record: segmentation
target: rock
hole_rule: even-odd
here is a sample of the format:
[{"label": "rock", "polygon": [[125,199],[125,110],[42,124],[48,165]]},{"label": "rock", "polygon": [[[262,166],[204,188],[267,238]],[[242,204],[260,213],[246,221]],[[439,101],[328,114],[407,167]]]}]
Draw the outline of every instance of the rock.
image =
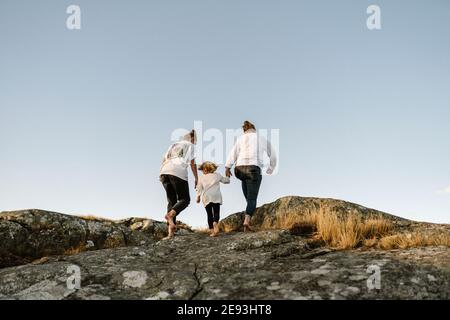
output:
[{"label": "rock", "polygon": [[[229,231],[214,239],[200,232],[194,232],[187,226],[180,223],[174,240],[160,241],[167,233],[166,223],[140,218],[132,218],[116,221],[77,217],[39,210],[4,212],[0,214],[0,278],[0,299],[67,299],[98,300],[121,299],[181,299],[185,300],[202,299],[316,299],[439,299],[450,300],[450,246],[433,246],[405,249],[385,250],[364,248],[345,250],[328,248],[312,234],[313,230],[301,224],[290,230],[281,230],[276,228],[286,216],[286,212],[299,215],[317,210],[337,212],[343,215],[356,211],[364,218],[378,213],[393,221],[405,233],[427,230],[449,231],[448,225],[438,225],[413,222],[346,202],[329,199],[287,197],[258,208],[254,221],[257,232],[249,233],[235,232],[241,228],[243,213],[238,213],[223,219],[222,228]],[[69,285],[78,277],[79,287]],[[378,277],[379,286],[374,286],[374,277]]]},{"label": "rock", "polygon": [[123,285],[126,287],[139,288],[145,285],[148,278],[147,272],[143,271],[127,271],[123,273],[123,279],[124,277]]},{"label": "rock", "polygon": [[[73,256],[51,257],[46,263],[35,265],[31,264],[0,269],[0,298],[6,299],[243,299],[450,299],[450,248],[441,246],[390,251],[372,250],[347,250],[322,252],[320,256],[311,255],[305,259],[308,248],[304,245],[305,241],[282,230],[273,230],[247,234],[234,232],[213,238],[200,233],[190,233],[176,237],[174,241],[160,241],[144,247],[122,247],[82,252]],[[81,271],[81,288],[77,290],[67,289],[68,268],[74,265],[79,266]],[[368,290],[367,279],[373,274],[367,272],[369,266],[379,264],[381,275],[381,289]],[[288,250],[294,246],[299,248],[295,253],[273,257],[273,252]],[[421,281],[410,281],[417,278]]]},{"label": "rock", "polygon": [[[325,212],[335,212],[342,216],[352,213],[357,213],[362,217],[381,216],[387,219],[394,221],[399,224],[409,225],[409,221],[405,219],[383,212],[368,208],[352,203],[340,200],[319,198],[313,198],[294,196],[287,196],[279,199],[271,203],[263,205],[257,209],[252,219],[252,225],[257,228],[266,227],[264,228],[276,227],[282,224],[283,219],[286,219],[286,215],[293,216],[300,215],[313,214],[320,211]],[[229,216],[222,220],[221,225],[222,232],[237,231],[242,229],[242,225],[245,215],[244,211]],[[291,231],[297,235],[307,235],[314,231],[309,225],[295,225]]]},{"label": "rock", "polygon": [[[165,223],[146,219],[134,218],[116,222],[97,218],[86,218],[39,210],[22,210],[24,211],[0,212],[0,268],[28,263],[42,257],[54,255],[75,254],[87,250],[94,250],[152,243],[167,235],[167,227]],[[150,225],[146,230],[137,230],[134,226],[145,221]]]},{"label": "rock", "polygon": [[95,248],[95,245],[93,241],[89,240],[87,241],[86,242],[86,247],[87,249],[94,248]]}]

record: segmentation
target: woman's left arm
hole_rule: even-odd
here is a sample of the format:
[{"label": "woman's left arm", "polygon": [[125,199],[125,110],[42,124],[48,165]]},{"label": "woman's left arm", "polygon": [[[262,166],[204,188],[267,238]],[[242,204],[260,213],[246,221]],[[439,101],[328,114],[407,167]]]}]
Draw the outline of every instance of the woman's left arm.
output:
[{"label": "woman's left arm", "polygon": [[191,169],[195,179],[195,188],[197,188],[198,180],[198,173],[197,166],[195,162],[195,159],[192,159],[191,162],[190,167],[191,165]]},{"label": "woman's left arm", "polygon": [[267,148],[266,150],[267,154],[270,159],[270,162],[269,167],[267,170],[267,174],[272,174],[277,164],[277,157],[276,153],[269,140],[266,139],[266,144]]}]

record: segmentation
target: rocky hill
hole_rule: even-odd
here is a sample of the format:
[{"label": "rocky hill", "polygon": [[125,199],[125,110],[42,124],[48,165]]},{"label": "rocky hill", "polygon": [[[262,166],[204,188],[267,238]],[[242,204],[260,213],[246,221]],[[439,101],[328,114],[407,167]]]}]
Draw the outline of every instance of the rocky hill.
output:
[{"label": "rocky hill", "polygon": [[[265,204],[257,209],[253,217],[252,224],[257,227],[272,228],[283,224],[288,216],[291,219],[298,217],[302,217],[314,215],[323,212],[327,214],[331,212],[341,217],[354,213],[363,219],[363,220],[374,216],[383,218],[393,222],[399,225],[412,225],[412,221],[383,212],[365,207],[360,205],[345,201],[332,199],[292,196],[288,196],[279,199],[271,203]],[[229,216],[222,221],[221,226],[223,231],[236,231],[241,229],[244,218],[245,212],[240,212]]]},{"label": "rocky hill", "polygon": [[[329,199],[286,197],[258,208],[254,221],[257,232],[245,233],[240,231],[241,212],[222,220],[222,229],[228,231],[217,238],[212,238],[204,233],[181,229],[174,240],[160,241],[167,231],[165,223],[133,218],[116,222],[90,218],[82,218],[44,211],[32,210],[0,213],[0,251],[3,267],[0,271],[0,299],[450,299],[450,248],[446,242],[450,232],[449,226],[414,222],[343,201]],[[322,226],[304,228],[305,217],[320,214],[343,218],[357,214],[359,225],[370,224],[374,216],[392,222],[387,238],[393,237],[400,233],[407,239],[414,238],[413,234],[439,234],[438,241],[386,250],[356,242],[354,248],[347,250],[328,245],[320,236]],[[80,286],[73,288],[73,270],[80,270]],[[384,235],[377,235],[380,242]]]},{"label": "rocky hill", "polygon": [[167,235],[167,227],[165,223],[157,221],[139,218],[131,218],[119,221],[113,221],[92,217],[80,217],[40,210],[23,210],[11,212],[0,212],[0,267],[19,265],[31,262],[42,257],[54,255],[69,255],[81,252],[110,248],[151,244]]}]

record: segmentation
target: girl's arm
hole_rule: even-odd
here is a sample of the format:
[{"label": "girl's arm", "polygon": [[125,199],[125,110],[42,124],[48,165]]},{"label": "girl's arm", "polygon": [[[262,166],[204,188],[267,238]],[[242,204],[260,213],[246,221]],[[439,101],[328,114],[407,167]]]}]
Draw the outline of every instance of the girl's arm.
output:
[{"label": "girl's arm", "polygon": [[226,176],[225,177],[219,174],[220,178],[220,182],[224,184],[229,184],[230,182],[230,178]]}]

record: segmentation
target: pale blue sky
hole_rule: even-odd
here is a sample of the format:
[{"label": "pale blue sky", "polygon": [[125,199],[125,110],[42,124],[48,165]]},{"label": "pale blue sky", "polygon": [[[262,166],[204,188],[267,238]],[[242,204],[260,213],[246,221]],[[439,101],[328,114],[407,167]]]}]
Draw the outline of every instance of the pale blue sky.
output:
[{"label": "pale blue sky", "polygon": [[[205,128],[238,128],[243,120],[250,119],[259,127],[280,129],[280,166],[278,175],[264,178],[259,203],[265,203],[284,195],[318,196],[343,199],[412,219],[450,223],[450,193],[438,192],[450,186],[450,1],[367,1],[357,0],[335,1],[196,0],[132,1],[43,0],[39,1],[0,0],[0,210],[39,208],[74,214],[91,214],[113,218],[140,216],[162,220],[166,204],[164,191],[157,178],[162,154],[168,147],[172,129],[192,127],[194,120],[202,120]],[[231,185],[223,187],[222,217],[245,208],[239,183],[234,179]],[[82,29],[76,32],[65,29],[66,9],[69,4],[78,4],[82,11]],[[179,218],[195,226],[206,226],[206,214],[200,205],[193,203]],[[382,31],[369,31],[366,27],[366,8],[371,4],[380,5],[382,12]]]}]

